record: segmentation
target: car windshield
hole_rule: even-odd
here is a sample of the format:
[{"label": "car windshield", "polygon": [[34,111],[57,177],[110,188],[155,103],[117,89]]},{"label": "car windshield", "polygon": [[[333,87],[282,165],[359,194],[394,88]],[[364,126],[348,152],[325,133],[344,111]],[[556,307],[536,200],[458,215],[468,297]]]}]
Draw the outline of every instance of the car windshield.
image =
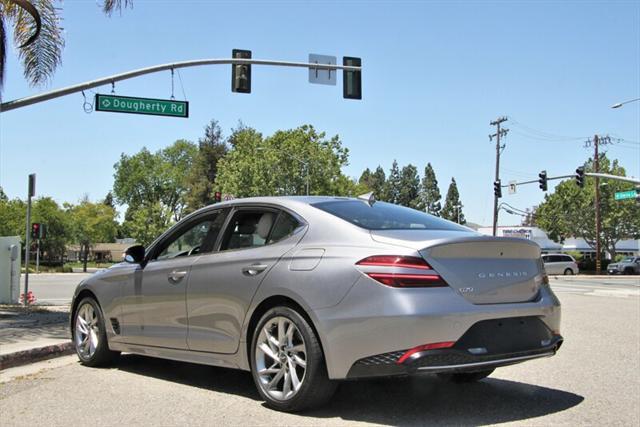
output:
[{"label": "car windshield", "polygon": [[629,257],[622,259],[621,262],[626,263],[630,263],[634,261],[634,258],[630,257]]},{"label": "car windshield", "polygon": [[375,202],[371,207],[367,202],[356,200],[334,200],[315,203],[311,205],[360,227],[371,230],[437,230],[468,231],[467,228],[420,211],[384,202]]}]

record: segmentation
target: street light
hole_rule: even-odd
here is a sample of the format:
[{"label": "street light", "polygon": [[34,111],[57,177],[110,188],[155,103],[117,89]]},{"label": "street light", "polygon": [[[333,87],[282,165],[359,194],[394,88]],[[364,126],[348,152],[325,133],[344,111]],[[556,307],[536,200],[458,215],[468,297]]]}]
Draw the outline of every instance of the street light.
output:
[{"label": "street light", "polygon": [[616,109],[621,107],[626,104],[633,102],[639,101],[640,99],[640,98],[635,98],[637,99],[633,99],[615,104],[611,106],[612,109]]},{"label": "street light", "polygon": [[[288,156],[295,160],[299,162],[304,166],[306,173],[306,195],[309,196],[309,162],[301,159],[291,154],[288,154]],[[265,147],[256,147],[256,151],[265,151]]]}]

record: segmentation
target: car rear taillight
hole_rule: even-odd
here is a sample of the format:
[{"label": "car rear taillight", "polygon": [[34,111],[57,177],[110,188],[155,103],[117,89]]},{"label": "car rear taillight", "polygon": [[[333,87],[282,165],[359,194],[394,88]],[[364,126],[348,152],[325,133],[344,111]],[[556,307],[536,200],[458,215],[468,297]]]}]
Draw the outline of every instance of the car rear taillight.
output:
[{"label": "car rear taillight", "polygon": [[[400,256],[381,255],[377,256],[370,256],[358,262],[358,266],[381,267],[378,271],[366,271],[365,274],[377,281],[387,286],[398,288],[444,287],[448,286],[439,274],[422,258],[409,256]],[[424,273],[399,273],[385,270],[390,267],[418,269],[424,271]]]},{"label": "car rear taillight", "polygon": [[400,267],[424,269],[431,270],[431,268],[427,262],[423,259],[418,257],[406,256],[381,255],[377,256],[370,256],[358,262],[357,265],[375,266],[396,267]]},{"label": "car rear taillight", "polygon": [[404,362],[414,354],[424,351],[431,350],[450,348],[456,343],[453,340],[448,342],[444,342],[432,343],[418,346],[408,350],[397,360],[396,364],[401,364]]}]

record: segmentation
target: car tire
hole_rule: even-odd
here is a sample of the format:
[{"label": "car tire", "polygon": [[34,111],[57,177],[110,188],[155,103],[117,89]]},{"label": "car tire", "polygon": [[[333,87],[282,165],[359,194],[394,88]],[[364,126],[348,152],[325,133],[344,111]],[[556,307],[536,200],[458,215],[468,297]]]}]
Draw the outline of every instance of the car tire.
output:
[{"label": "car tire", "polygon": [[441,373],[437,374],[439,378],[448,381],[455,383],[470,383],[479,381],[489,376],[496,369],[489,369],[491,370],[477,371],[479,372],[457,373]]},{"label": "car tire", "polygon": [[572,269],[570,268],[566,268],[564,271],[564,275],[573,275],[574,273]]},{"label": "car tire", "polygon": [[624,274],[627,275],[632,275],[634,274],[634,270],[631,268],[627,268],[624,270]]},{"label": "car tire", "polygon": [[250,356],[251,372],[259,393],[269,407],[280,411],[296,412],[321,406],[330,400],[337,387],[337,383],[328,379],[325,359],[319,340],[309,322],[298,312],[289,306],[278,306],[267,311],[261,318],[253,332]]},{"label": "car tire", "polygon": [[113,364],[118,358],[121,352],[111,351],[108,346],[104,317],[99,305],[95,299],[91,297],[87,297],[81,300],[73,314],[72,337],[75,350],[81,363],[86,366],[94,367],[107,366]]}]

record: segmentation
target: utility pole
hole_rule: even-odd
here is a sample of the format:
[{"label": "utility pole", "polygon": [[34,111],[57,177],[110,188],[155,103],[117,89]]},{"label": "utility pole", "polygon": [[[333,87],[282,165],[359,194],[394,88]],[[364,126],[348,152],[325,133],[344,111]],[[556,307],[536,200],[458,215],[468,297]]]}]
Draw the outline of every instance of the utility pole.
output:
[{"label": "utility pole", "polygon": [[[600,200],[599,177],[595,176],[595,218],[596,238],[595,242],[596,258],[596,273],[597,275],[601,274],[601,262],[600,255],[601,251],[600,246],[600,232],[601,234],[600,225]],[[596,133],[594,136],[594,165],[595,173],[599,173],[599,154],[598,150],[599,142],[599,137]]]},{"label": "utility pole", "polygon": [[[599,176],[594,174],[595,196],[594,206],[595,210],[595,229],[596,234],[595,239],[596,265],[596,274],[601,274],[601,247],[600,243],[601,231],[600,204],[600,197]],[[607,145],[612,141],[609,136],[601,137],[596,134],[593,139],[594,153],[594,171],[597,175],[599,172],[599,144]],[[591,141],[587,141],[587,148],[590,142]]]},{"label": "utility pole", "polygon": [[[507,117],[503,116],[489,123],[491,124],[489,125],[496,126],[496,133],[489,135],[490,142],[495,136],[496,140],[496,153],[495,176],[495,182],[499,181],[500,177],[499,176],[500,158],[501,152],[505,145],[501,145],[501,137],[505,137],[509,129],[502,129],[500,124],[508,120]],[[499,196],[494,194],[494,201],[493,224],[493,236],[496,236],[497,229],[498,215],[498,202]]]}]

